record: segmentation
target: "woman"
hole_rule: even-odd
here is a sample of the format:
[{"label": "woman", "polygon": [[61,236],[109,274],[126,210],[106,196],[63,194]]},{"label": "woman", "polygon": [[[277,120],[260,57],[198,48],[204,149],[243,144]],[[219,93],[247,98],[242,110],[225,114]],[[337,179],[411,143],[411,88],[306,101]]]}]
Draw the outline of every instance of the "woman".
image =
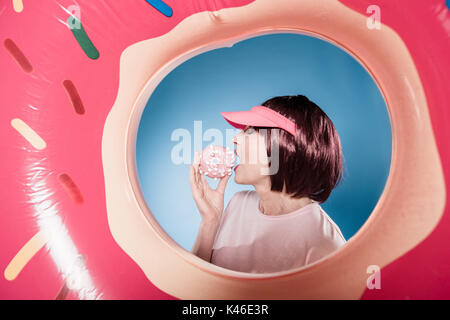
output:
[{"label": "woman", "polygon": [[222,112],[223,117],[232,125],[243,130],[232,139],[241,162],[235,169],[235,183],[253,185],[255,190],[237,192],[229,202],[224,212],[224,192],[229,176],[222,178],[215,190],[211,189],[203,176],[199,172],[199,153],[196,152],[193,163],[190,167],[190,183],[194,199],[202,218],[198,235],[192,251],[202,259],[225,268],[242,272],[265,273],[282,271],[303,266],[318,260],[344,245],[346,241],[339,228],[318,204],[325,202],[342,177],[342,154],[340,140],[333,123],[319,107],[303,95],[275,97],[267,101],[261,106],[255,106],[250,111],[232,112]]}]

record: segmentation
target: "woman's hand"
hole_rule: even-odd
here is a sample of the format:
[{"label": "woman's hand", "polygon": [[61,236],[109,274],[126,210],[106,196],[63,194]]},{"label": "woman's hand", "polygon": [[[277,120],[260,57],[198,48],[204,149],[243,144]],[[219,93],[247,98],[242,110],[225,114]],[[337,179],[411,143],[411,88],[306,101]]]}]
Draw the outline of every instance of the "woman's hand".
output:
[{"label": "woman's hand", "polygon": [[196,150],[193,163],[190,167],[190,183],[193,196],[203,221],[212,221],[219,222],[224,209],[224,193],[226,185],[231,175],[226,175],[222,178],[220,180],[216,189],[215,190],[210,187],[205,178],[199,171],[200,157],[202,156]]}]

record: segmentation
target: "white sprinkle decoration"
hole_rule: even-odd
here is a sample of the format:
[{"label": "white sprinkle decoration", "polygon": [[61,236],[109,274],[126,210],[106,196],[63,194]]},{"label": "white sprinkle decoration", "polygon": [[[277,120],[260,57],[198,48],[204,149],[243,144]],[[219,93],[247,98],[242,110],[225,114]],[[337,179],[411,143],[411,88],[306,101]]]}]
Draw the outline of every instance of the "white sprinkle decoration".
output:
[{"label": "white sprinkle decoration", "polygon": [[236,163],[236,158],[235,151],[231,148],[223,146],[218,146],[211,144],[202,152],[203,157],[202,168],[200,169],[200,173],[205,175],[210,178],[217,180],[226,176],[232,175],[232,170]]}]

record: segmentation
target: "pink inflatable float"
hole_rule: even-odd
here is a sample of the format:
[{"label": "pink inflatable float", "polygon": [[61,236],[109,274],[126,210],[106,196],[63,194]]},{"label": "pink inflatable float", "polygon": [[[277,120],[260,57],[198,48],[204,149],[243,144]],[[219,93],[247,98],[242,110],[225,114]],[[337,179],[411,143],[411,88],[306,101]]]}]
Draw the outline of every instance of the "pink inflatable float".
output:
[{"label": "pink inflatable float", "polygon": [[[11,0],[0,3],[1,137],[1,183],[0,266],[3,272],[0,281],[0,299],[289,299],[342,298],[347,299],[420,298],[450,298],[450,252],[447,248],[450,232],[450,214],[447,197],[450,175],[450,151],[448,147],[450,112],[449,12],[443,0],[415,1],[378,0],[375,6],[367,0],[225,0],[163,1],[159,0],[109,1],[32,1]],[[153,217],[140,191],[136,173],[134,148],[140,116],[150,95],[163,77],[179,64],[200,53],[259,35],[278,32],[293,32],[315,36],[335,44],[357,58],[372,75],[384,95],[391,119],[393,134],[392,166],[385,190],[367,222],[343,248],[332,255],[304,269],[275,274],[257,275],[231,271],[208,263],[183,249],[168,236]],[[367,281],[372,272],[381,278],[381,290]]]}]

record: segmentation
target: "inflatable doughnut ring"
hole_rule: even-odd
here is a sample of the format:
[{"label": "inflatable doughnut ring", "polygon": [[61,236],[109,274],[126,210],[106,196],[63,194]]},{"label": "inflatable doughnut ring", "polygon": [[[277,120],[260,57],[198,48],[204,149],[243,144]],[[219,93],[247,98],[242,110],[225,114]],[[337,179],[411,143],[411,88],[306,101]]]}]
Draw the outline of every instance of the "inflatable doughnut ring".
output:
[{"label": "inflatable doughnut ring", "polygon": [[214,145],[210,145],[204,149],[201,155],[200,168],[199,166],[200,173],[205,175],[216,180],[225,176],[226,175],[231,175],[232,171],[235,161],[235,157],[233,152],[227,147],[218,146]]},{"label": "inflatable doughnut ring", "polygon": [[[3,271],[0,283],[0,299],[318,299],[450,298],[450,212],[447,192],[450,180],[450,107],[449,12],[444,0],[410,1],[370,0],[224,0],[42,1],[6,0],[0,3],[1,38],[0,59],[0,104],[2,165],[1,182],[0,266]],[[177,66],[198,54],[260,35],[287,32],[305,34],[328,41],[349,53],[368,70],[383,94],[391,120],[393,145],[390,173],[383,193],[368,220],[343,248],[306,268],[273,274],[249,274],[228,270],[206,262],[180,247],[158,224],[141,192],[136,171],[135,149],[137,130],[142,112],[150,96],[161,80]]]}]

